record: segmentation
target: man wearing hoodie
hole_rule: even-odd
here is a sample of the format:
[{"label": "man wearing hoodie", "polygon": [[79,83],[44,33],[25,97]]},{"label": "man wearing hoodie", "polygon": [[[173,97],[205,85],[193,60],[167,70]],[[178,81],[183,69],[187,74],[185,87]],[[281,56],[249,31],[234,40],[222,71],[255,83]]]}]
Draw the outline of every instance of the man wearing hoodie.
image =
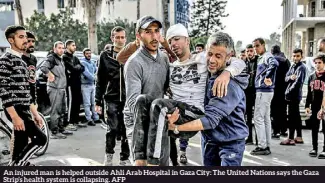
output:
[{"label": "man wearing hoodie", "polygon": [[67,82],[68,105],[68,121],[69,123],[67,127],[68,130],[76,131],[77,130],[77,126],[82,127],[87,127],[87,125],[79,121],[79,117],[81,100],[81,74],[85,71],[84,66],[82,66],[79,60],[76,56],[73,55],[76,50],[76,45],[74,41],[72,40],[66,40],[65,45],[66,49],[62,58],[64,62],[66,70]]},{"label": "man wearing hoodie", "polygon": [[278,63],[272,55],[268,51],[266,53],[265,42],[262,38],[258,38],[253,41],[253,46],[257,55],[258,55],[258,60],[257,71],[255,80],[256,96],[255,104],[254,119],[258,142],[258,146],[250,153],[253,155],[267,155],[271,154],[270,148],[271,140],[271,124],[270,113],[271,101],[273,97],[274,93],[275,74]]},{"label": "man wearing hoodie", "polygon": [[[177,24],[170,27],[167,31],[166,37],[169,43],[171,48],[179,59],[176,61],[170,64],[170,70],[169,85],[172,95],[172,99],[157,99],[151,104],[150,119],[150,124],[149,126],[147,151],[148,155],[147,160],[149,165],[167,165],[165,163],[168,159],[168,153],[169,149],[166,143],[168,139],[167,122],[165,118],[168,113],[172,113],[176,107],[180,108],[182,120],[189,121],[197,119],[204,116],[204,99],[206,87],[206,83],[208,76],[208,68],[205,53],[194,54],[190,54],[188,30],[181,24]],[[225,68],[223,73],[219,76],[230,79],[230,76],[237,76],[245,68],[245,63],[241,60],[229,57],[227,61],[229,66]],[[174,137],[182,139],[188,139],[195,135],[197,131],[182,133],[180,136],[176,135]],[[181,149],[181,155],[180,159],[182,160],[182,155],[185,155],[185,151]],[[223,38],[229,38],[226,33]],[[231,42],[233,40],[227,40]]]},{"label": "man wearing hoodie", "polygon": [[244,117],[245,111],[245,95],[244,90],[248,84],[248,75],[244,75],[231,78],[227,88],[228,90],[227,95],[221,98],[214,96],[212,91],[215,80],[224,71],[231,56],[231,52],[233,48],[233,42],[231,37],[227,34],[221,32],[211,35],[207,43],[207,53],[208,69],[211,75],[207,83],[204,105],[205,115],[204,115],[198,119],[193,119],[189,121],[189,118],[183,119],[184,113],[188,113],[188,109],[184,109],[181,104],[174,106],[174,112],[167,115],[169,123],[168,129],[171,130],[173,135],[180,136],[190,132],[201,131],[202,137],[202,153],[204,166],[241,166],[243,155],[245,148],[245,139],[248,135],[248,129],[246,125]]},{"label": "man wearing hoodie", "polygon": [[48,78],[47,87],[47,92],[49,95],[51,106],[50,120],[49,127],[51,131],[51,139],[65,139],[67,134],[68,135],[72,134],[72,132],[65,130],[64,125],[64,119],[66,108],[66,88],[67,84],[64,64],[62,60],[62,56],[64,49],[64,44],[59,41],[54,43],[54,49],[53,47],[54,52],[50,52],[46,59],[41,66],[40,69]]},{"label": "man wearing hoodie", "polygon": [[[289,134],[289,138],[285,140],[280,143],[282,145],[295,145],[295,143],[303,144],[302,133],[302,124],[299,107],[300,102],[302,98],[302,89],[305,78],[306,72],[306,68],[302,62],[303,54],[302,50],[297,48],[293,52],[293,58],[294,64],[290,68],[286,75],[285,80],[287,84],[287,88],[285,92],[285,99],[288,103],[288,116]],[[297,132],[297,136],[294,140],[295,130]]]},{"label": "man wearing hoodie", "polygon": [[83,99],[83,104],[85,112],[85,116],[88,124],[90,126],[94,126],[96,125],[94,121],[96,121],[96,123],[101,123],[98,115],[96,111],[95,110],[95,74],[97,72],[97,68],[95,63],[91,59],[91,51],[89,48],[85,48],[83,51],[84,56],[85,57],[80,60],[85,69],[81,77],[81,88]]},{"label": "man wearing hoodie", "polygon": [[276,73],[275,80],[274,95],[271,104],[271,115],[273,119],[272,123],[273,129],[273,131],[272,138],[276,139],[280,139],[280,133],[284,136],[287,130],[287,105],[285,101],[285,92],[287,87],[287,83],[285,81],[285,77],[290,67],[290,62],[281,51],[279,45],[275,45],[271,47],[271,52],[275,59],[278,61],[279,65],[277,68]]},{"label": "man wearing hoodie", "polygon": [[95,101],[96,105],[96,111],[101,112],[102,101],[106,102],[105,103],[105,109],[107,116],[106,143],[104,162],[105,166],[113,166],[113,158],[117,137],[121,135],[121,147],[120,160],[119,165],[124,166],[129,165],[130,161],[128,160],[130,153],[128,142],[126,135],[126,131],[123,118],[123,110],[125,103],[125,84],[123,74],[124,64],[119,63],[116,59],[116,56],[125,45],[126,41],[126,33],[124,28],[117,26],[112,29],[111,34],[111,38],[113,45],[111,48],[104,51],[100,54],[99,65],[97,74],[96,89]]},{"label": "man wearing hoodie", "polygon": [[[308,114],[312,113],[311,117],[312,137],[312,141],[313,149],[309,152],[309,156],[313,157],[317,157],[317,154],[319,159],[325,159],[325,140],[322,152],[318,155],[318,138],[319,126],[321,122],[317,117],[317,113],[321,110],[322,101],[325,89],[325,71],[324,73],[325,65],[325,56],[323,55],[318,55],[314,60],[314,61],[316,68],[316,72],[311,75],[310,76],[308,80],[308,90],[305,108],[306,108],[306,113]],[[323,120],[322,124],[322,128],[325,129],[325,124]],[[325,138],[325,132],[323,129],[323,134]]]}]

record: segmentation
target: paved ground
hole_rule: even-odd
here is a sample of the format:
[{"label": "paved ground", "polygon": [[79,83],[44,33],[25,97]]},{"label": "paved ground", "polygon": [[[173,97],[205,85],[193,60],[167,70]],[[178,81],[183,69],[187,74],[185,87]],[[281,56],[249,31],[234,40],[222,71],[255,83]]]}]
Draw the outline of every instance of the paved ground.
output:
[{"label": "paved ground", "polygon": [[[48,166],[66,166],[70,165],[75,166],[101,166],[104,159],[104,153],[105,141],[104,143],[105,131],[98,125],[95,127],[89,127],[80,129],[73,135],[64,140],[51,140],[47,153],[41,157],[33,158],[32,162],[33,162],[39,165]],[[243,165],[248,166],[321,166],[325,165],[325,160],[320,160],[316,158],[312,158],[308,156],[308,153],[311,149],[311,135],[309,130],[304,130],[303,133],[305,144],[293,146],[279,146],[280,140],[272,140],[272,146],[271,148],[272,154],[268,156],[253,156],[248,153],[256,147],[254,145],[248,146],[247,145],[244,157]],[[190,141],[187,153],[189,161],[188,165],[197,166],[201,166],[200,138],[200,134],[190,139]],[[118,166],[118,154],[120,150],[118,142],[116,150],[116,155],[114,158],[114,164]],[[323,144],[323,135],[319,134],[320,139],[318,143]],[[320,145],[321,150],[322,145]]]}]

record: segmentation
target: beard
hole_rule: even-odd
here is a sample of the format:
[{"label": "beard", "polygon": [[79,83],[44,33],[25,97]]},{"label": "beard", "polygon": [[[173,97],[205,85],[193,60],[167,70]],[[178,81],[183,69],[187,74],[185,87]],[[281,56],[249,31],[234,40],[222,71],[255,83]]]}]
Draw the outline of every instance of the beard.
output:
[{"label": "beard", "polygon": [[29,47],[31,48],[27,48],[26,51],[28,53],[33,53],[35,49],[34,47]]}]

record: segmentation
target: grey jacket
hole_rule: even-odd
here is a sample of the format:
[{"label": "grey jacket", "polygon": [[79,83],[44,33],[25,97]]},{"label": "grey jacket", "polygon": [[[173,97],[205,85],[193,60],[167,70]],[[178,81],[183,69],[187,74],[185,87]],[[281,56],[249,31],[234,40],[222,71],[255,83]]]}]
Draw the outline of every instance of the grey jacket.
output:
[{"label": "grey jacket", "polygon": [[52,82],[47,81],[47,86],[50,87],[58,89],[65,89],[67,86],[67,82],[65,72],[65,68],[61,57],[60,57],[55,53],[50,53],[47,57],[47,58],[43,63],[40,68],[40,69],[44,74],[48,74],[50,70],[54,74],[55,78],[56,79]]},{"label": "grey jacket", "polygon": [[155,98],[162,98],[165,92],[169,85],[169,61],[167,55],[159,50],[155,59],[144,47],[141,47],[130,57],[126,63],[124,70],[125,83],[126,89],[126,101],[124,110],[124,114],[128,116],[133,116],[136,99],[140,94],[144,94],[149,95]]}]

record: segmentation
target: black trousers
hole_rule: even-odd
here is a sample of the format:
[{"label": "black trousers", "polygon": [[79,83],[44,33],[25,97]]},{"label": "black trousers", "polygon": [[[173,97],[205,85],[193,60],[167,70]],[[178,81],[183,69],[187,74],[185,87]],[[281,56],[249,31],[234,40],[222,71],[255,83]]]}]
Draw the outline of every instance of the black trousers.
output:
[{"label": "black trousers", "polygon": [[294,139],[295,131],[297,132],[297,137],[302,137],[302,122],[300,114],[299,105],[300,101],[292,101],[288,102],[288,108],[289,108],[288,112],[289,116],[289,139]]},{"label": "black trousers", "polygon": [[[9,165],[14,166],[22,166],[26,165],[27,161],[38,151],[46,144],[47,140],[46,136],[35,123],[32,117],[31,113],[29,109],[29,106],[15,106],[14,108],[19,116],[24,122],[25,127],[25,131],[20,131],[14,130],[14,137],[12,157],[11,161]],[[7,115],[9,120],[13,121],[12,120],[9,115]],[[31,143],[27,143],[29,138],[31,139]]]},{"label": "black trousers", "polygon": [[106,102],[106,106],[107,120],[106,144],[106,153],[110,154],[114,154],[115,153],[114,149],[116,145],[116,138],[120,133],[121,135],[121,148],[120,159],[121,161],[128,160],[130,153],[128,142],[126,135],[126,130],[125,128],[123,114],[124,102]]},{"label": "black trousers", "polygon": [[249,135],[247,139],[247,141],[253,142],[252,132],[253,126],[252,122],[253,116],[253,108],[255,105],[255,100],[256,96],[255,93],[255,89],[251,88],[247,88],[247,90],[245,90],[246,98],[246,123],[248,127],[249,131]]},{"label": "black trousers", "polygon": [[[273,119],[272,122],[273,134],[284,133],[286,132],[288,127],[287,112],[287,103],[285,100],[285,96],[278,96],[274,95],[274,96],[271,103],[271,115]],[[298,105],[299,107],[299,104]]]},{"label": "black trousers", "polygon": [[178,155],[176,142],[176,138],[170,137],[170,159],[172,163],[173,166],[177,166],[178,164],[178,160],[177,162]]},{"label": "black trousers", "polygon": [[[314,150],[318,150],[318,138],[319,128],[321,121],[317,119],[317,115],[318,111],[322,108],[319,106],[312,106],[312,113],[311,120],[312,136],[312,142],[313,148]],[[323,120],[322,122],[322,126],[324,138],[325,139],[325,125]],[[324,142],[323,151],[325,151],[325,141]]]},{"label": "black trousers", "polygon": [[68,102],[68,123],[71,124],[77,124],[79,121],[79,117],[81,101],[82,101],[81,88],[81,84],[73,84],[75,85],[68,86],[67,90]]}]

